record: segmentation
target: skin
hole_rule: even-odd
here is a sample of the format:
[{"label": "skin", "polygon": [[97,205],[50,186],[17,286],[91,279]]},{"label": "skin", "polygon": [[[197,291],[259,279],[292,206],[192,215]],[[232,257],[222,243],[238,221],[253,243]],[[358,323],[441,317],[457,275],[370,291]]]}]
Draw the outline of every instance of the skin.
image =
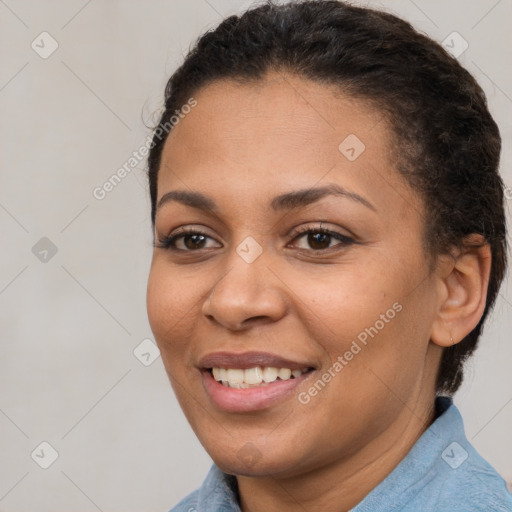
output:
[{"label": "skin", "polygon": [[[155,226],[156,241],[147,290],[148,317],[168,375],[184,413],[205,449],[222,470],[237,475],[243,511],[312,510],[349,510],[391,472],[433,420],[435,379],[443,347],[461,340],[477,324],[483,312],[490,265],[489,246],[440,256],[432,262],[423,245],[425,211],[421,198],[403,180],[393,166],[393,143],[388,126],[378,111],[331,88],[295,76],[270,73],[259,83],[240,85],[230,81],[216,82],[194,94],[198,104],[171,132],[164,148],[158,182],[158,199],[171,190],[199,191],[213,199],[220,209],[217,215],[170,200],[157,210]],[[243,352],[247,350],[262,351],[309,363],[316,369],[289,397],[260,412],[230,413],[217,409],[205,391],[197,365],[201,357],[215,351]],[[307,391],[348,349],[360,333],[377,322],[395,302],[403,307],[321,391],[306,404],[299,403],[297,393]],[[375,209],[343,196],[329,196],[298,210],[275,212],[268,205],[277,194],[334,183],[365,198]],[[158,247],[158,241],[180,228],[192,226],[209,237],[199,249],[182,237],[177,243],[182,252]],[[294,235],[296,228],[320,226],[354,239],[348,245],[331,236],[318,245],[307,235]],[[367,146],[355,161],[349,161],[337,147],[350,134],[354,134]],[[259,243],[263,253],[249,264],[235,250],[249,235]]]}]

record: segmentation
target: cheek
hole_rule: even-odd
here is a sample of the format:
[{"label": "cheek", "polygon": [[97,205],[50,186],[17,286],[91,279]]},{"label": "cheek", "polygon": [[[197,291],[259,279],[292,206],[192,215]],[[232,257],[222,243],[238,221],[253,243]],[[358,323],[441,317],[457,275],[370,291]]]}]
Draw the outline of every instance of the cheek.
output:
[{"label": "cheek", "polygon": [[304,275],[300,276],[300,281],[304,284],[299,288],[295,288],[300,296],[300,302],[307,306],[304,311],[318,327],[336,337],[343,339],[356,336],[367,327],[371,326],[379,319],[379,315],[385,313],[397,299],[398,293],[383,277],[383,273],[373,272],[371,268],[362,266],[358,269],[354,268],[347,269],[341,268],[331,272],[326,276],[313,276],[304,281]]},{"label": "cheek", "polygon": [[165,312],[170,310],[166,290],[167,286],[157,267],[153,262],[148,280],[146,299],[146,303],[149,322],[154,335],[158,344],[162,334],[165,331],[171,315],[166,315]]},{"label": "cheek", "polygon": [[179,274],[170,270],[157,262],[152,265],[148,281],[146,302],[149,322],[157,344],[162,354],[165,363],[167,354],[181,352],[187,344],[192,329],[195,323],[191,318],[199,313],[196,308],[200,308],[200,302],[194,291],[192,283],[184,283],[179,278]]},{"label": "cheek", "polygon": [[298,291],[304,307],[300,314],[303,320],[308,319],[308,329],[312,336],[323,349],[331,362],[342,356],[349,360],[348,368],[352,379],[366,379],[369,370],[361,371],[364,366],[382,370],[393,381],[410,368],[412,372],[421,363],[428,340],[428,316],[422,307],[425,298],[419,289],[411,293],[412,286],[407,277],[410,273],[389,263],[385,264],[360,266],[361,271],[353,267],[345,273],[343,269],[331,274],[330,279],[308,279]]}]

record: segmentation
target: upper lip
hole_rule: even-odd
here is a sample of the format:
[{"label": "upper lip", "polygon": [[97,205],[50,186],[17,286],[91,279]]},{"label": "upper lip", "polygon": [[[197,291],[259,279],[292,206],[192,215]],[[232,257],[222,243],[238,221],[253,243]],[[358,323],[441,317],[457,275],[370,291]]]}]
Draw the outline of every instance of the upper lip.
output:
[{"label": "upper lip", "polygon": [[312,368],[311,364],[298,361],[294,361],[280,356],[269,353],[252,351],[243,353],[217,352],[208,354],[201,358],[198,366],[203,369],[210,369],[215,367],[220,368],[246,369],[253,368],[258,366],[265,367],[288,368],[292,370],[302,370],[306,368]]}]

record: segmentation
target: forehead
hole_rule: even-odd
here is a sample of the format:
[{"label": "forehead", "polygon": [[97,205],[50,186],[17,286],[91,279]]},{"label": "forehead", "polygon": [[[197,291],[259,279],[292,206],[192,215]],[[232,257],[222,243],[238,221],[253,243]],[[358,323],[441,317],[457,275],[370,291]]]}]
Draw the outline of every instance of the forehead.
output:
[{"label": "forehead", "polygon": [[[248,150],[253,149],[246,144],[233,144],[237,142],[265,143],[266,148],[273,148],[272,158],[287,154],[285,150],[298,149],[305,153],[312,145],[303,146],[304,138],[317,145],[322,142],[336,151],[340,142],[350,133],[381,149],[389,146],[387,124],[383,122],[383,114],[363,100],[350,97],[332,85],[322,84],[293,75],[274,72],[267,74],[264,79],[243,84],[230,80],[220,80],[200,90],[196,97],[198,105],[169,135],[168,142],[185,140],[199,151],[211,150],[216,153]],[[378,131],[372,132],[378,125]]]},{"label": "forehead", "polygon": [[362,195],[374,195],[377,203],[388,203],[404,207],[397,200],[411,193],[393,166],[393,150],[391,133],[381,111],[363,101],[344,94],[332,85],[322,84],[291,75],[273,73],[256,82],[242,84],[229,80],[217,81],[200,90],[194,97],[198,104],[172,130],[165,144],[159,178],[158,199],[170,189],[190,187],[223,195],[243,194],[247,201],[254,197],[266,198],[272,193],[321,185],[323,181],[336,182],[342,186]]}]

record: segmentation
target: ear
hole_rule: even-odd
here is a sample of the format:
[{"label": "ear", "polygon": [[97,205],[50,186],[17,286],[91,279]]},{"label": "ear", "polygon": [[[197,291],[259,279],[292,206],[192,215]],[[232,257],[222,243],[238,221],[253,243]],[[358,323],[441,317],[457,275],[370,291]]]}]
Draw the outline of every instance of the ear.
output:
[{"label": "ear", "polygon": [[447,347],[459,342],[476,327],[482,316],[486,303],[487,291],[491,267],[491,248],[482,235],[472,234],[464,239],[464,248],[452,254],[439,256],[436,272],[438,283],[438,295],[437,314],[431,330],[431,341],[440,347]]}]

